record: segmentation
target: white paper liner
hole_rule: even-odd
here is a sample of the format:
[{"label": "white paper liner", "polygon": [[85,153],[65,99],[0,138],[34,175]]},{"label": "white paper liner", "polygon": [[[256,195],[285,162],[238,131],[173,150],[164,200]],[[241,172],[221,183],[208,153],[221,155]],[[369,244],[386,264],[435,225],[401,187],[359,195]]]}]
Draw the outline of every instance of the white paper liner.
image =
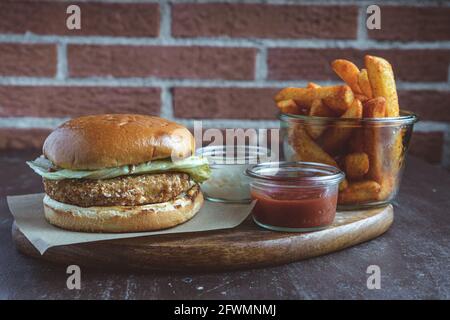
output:
[{"label": "white paper liner", "polygon": [[218,203],[206,201],[201,209],[192,219],[181,225],[168,229],[150,232],[122,233],[89,233],[68,231],[56,227],[48,223],[44,217],[43,202],[44,193],[40,193],[7,197],[8,206],[15,219],[16,224],[20,230],[42,255],[49,247],[106,240],[159,235],[164,234],[198,232],[234,228],[243,222],[249,214],[254,206],[254,202],[250,204],[232,204]]}]

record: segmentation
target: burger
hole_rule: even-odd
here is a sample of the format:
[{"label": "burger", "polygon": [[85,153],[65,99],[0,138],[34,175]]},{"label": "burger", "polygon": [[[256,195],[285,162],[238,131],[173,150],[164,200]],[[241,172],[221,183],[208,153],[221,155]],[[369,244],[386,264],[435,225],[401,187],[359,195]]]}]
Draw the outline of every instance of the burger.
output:
[{"label": "burger", "polygon": [[43,200],[45,216],[49,223],[68,230],[90,232],[135,232],[157,230],[172,227],[191,219],[199,210],[203,203],[203,196],[198,185],[209,177],[210,171],[206,158],[192,156],[195,149],[194,138],[188,129],[176,123],[157,117],[129,114],[106,114],[86,116],[70,120],[61,125],[48,136],[43,145],[43,155],[33,161],[26,162],[43,180],[45,195]]}]

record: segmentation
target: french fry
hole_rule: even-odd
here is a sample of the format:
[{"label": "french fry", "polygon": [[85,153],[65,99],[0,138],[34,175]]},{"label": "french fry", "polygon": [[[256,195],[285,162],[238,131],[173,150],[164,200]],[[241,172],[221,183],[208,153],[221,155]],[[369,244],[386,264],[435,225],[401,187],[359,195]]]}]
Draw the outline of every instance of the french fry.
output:
[{"label": "french fry", "polygon": [[333,110],[340,114],[344,113],[349,109],[352,104],[354,100],[354,94],[349,86],[338,86],[332,94],[327,95],[323,98],[323,102],[329,107]]},{"label": "french fry", "polygon": [[[334,117],[335,113],[331,110],[324,104],[323,104],[321,100],[317,99],[312,102],[312,104],[308,114],[309,116],[322,117]],[[310,136],[314,139],[317,139],[324,132],[326,128],[326,124],[309,124],[305,126],[306,130]]]},{"label": "french fry", "polygon": [[[383,200],[387,199],[394,189],[397,183],[396,178],[400,169],[403,146],[401,130],[397,132],[384,135],[385,139],[379,138],[379,144],[384,143],[387,147],[380,146],[374,151],[372,156],[376,158],[376,165],[372,166],[371,175],[380,182],[381,187],[381,191],[379,196],[379,200]],[[368,76],[373,92],[373,96],[380,96],[386,98],[386,111],[385,115],[388,117],[397,117],[400,113],[395,81],[392,66],[385,60],[381,58],[370,56],[365,56],[365,62],[368,72]],[[380,133],[376,134],[374,135],[380,137]],[[393,141],[391,144],[389,140]]]},{"label": "french fry", "polygon": [[[365,151],[369,157],[370,169],[369,167],[368,177],[373,180],[377,181],[378,183],[382,183],[383,177],[384,144],[383,144],[381,132],[381,128],[375,126],[375,124],[369,124],[365,131]],[[386,112],[386,99],[383,97],[378,97],[367,101],[364,105],[364,116],[368,118],[383,118]]]},{"label": "french fry", "polygon": [[333,61],[331,65],[336,74],[345,82],[348,84],[355,94],[356,93],[361,94],[362,92],[359,86],[358,81],[359,70],[357,66],[351,62],[347,60],[343,59],[338,59]]},{"label": "french fry", "polygon": [[323,163],[337,167],[337,164],[334,159],[323,150],[320,146],[315,143],[305,130],[302,124],[295,124],[289,128],[288,136],[289,142],[292,147],[296,153],[295,160],[300,161],[314,162]]},{"label": "french fry", "polygon": [[344,191],[339,192],[338,199],[338,204],[348,204],[363,203],[369,201],[378,199],[381,188],[380,184],[374,181],[370,180],[364,180],[366,181],[349,182],[348,187],[343,190]]},{"label": "french fry", "polygon": [[339,185],[339,192],[340,192],[344,190],[348,187],[348,183],[347,179],[344,178]]},{"label": "french fry", "polygon": [[[341,149],[352,133],[353,128],[344,126],[338,124],[333,127],[328,129],[321,137],[322,146],[324,150],[331,154],[334,154]],[[362,104],[359,100],[355,99],[353,103],[349,109],[340,117],[343,118],[361,118],[363,114],[363,109]]]},{"label": "french fry", "polygon": [[385,117],[386,111],[386,99],[383,97],[379,97],[368,100],[364,104],[363,113],[364,117],[371,118],[381,118]]},{"label": "french fry", "polygon": [[358,77],[358,84],[361,90],[362,94],[363,94],[370,99],[373,98],[372,87],[371,89],[370,83],[368,77],[367,69],[363,69],[359,72]]},{"label": "french fry", "polygon": [[392,66],[385,60],[381,58],[367,55],[365,57],[365,64],[367,69],[368,77],[372,90],[374,98],[380,96],[386,98],[386,117],[395,117],[399,116],[399,107],[398,98],[397,94],[396,87]]},{"label": "french fry", "polygon": [[313,101],[319,99],[323,99],[326,105],[337,112],[343,113],[350,107],[354,99],[353,91],[347,85],[341,85],[339,86],[328,86],[316,88],[295,88],[291,87],[283,89],[275,96],[275,102],[292,99],[300,106],[310,108]]},{"label": "french fry", "polygon": [[403,138],[401,128],[394,128],[388,133],[390,134],[384,133],[384,141],[386,146],[383,158],[384,160],[384,174],[381,181],[381,190],[379,200],[386,200],[394,190],[397,184],[397,177],[402,165],[403,151]]},{"label": "french fry", "polygon": [[[396,180],[395,178],[398,172],[396,165],[393,161],[396,157],[400,157],[402,151],[397,155],[398,150],[397,141],[401,142],[401,135],[394,135],[395,142],[393,146],[389,147],[387,146],[391,144],[385,139],[390,139],[391,133],[387,135],[382,131],[382,129],[375,126],[367,127],[365,131],[366,143],[365,149],[369,157],[370,166],[367,176],[380,184],[380,192],[378,195],[378,200],[384,200],[388,198],[392,192],[396,184]],[[365,116],[369,118],[382,118],[386,113],[386,99],[382,97],[378,97],[368,101],[364,106]]]},{"label": "french fry", "polygon": [[[403,129],[383,126],[382,122],[363,121],[361,126],[353,126],[351,122],[332,122],[333,127],[311,119],[310,122],[292,125],[288,129],[288,143],[295,152],[294,160],[318,162],[340,167],[346,174],[346,178],[339,185],[339,204],[353,204],[387,200],[392,196],[398,184],[397,178],[402,165],[403,153]],[[321,86],[310,81],[305,88],[284,88],[274,98],[282,112],[297,113],[317,117],[356,118],[374,118],[397,117],[400,113],[395,81],[392,66],[382,58],[366,55],[364,61],[366,67],[361,70],[349,60],[339,59],[332,62],[332,68],[346,84],[333,86]]]},{"label": "french fry", "polygon": [[378,200],[387,200],[394,190],[394,189],[396,185],[396,181],[395,177],[390,175],[386,175],[381,182],[380,187],[381,185],[380,191],[378,195]]},{"label": "french fry", "polygon": [[355,128],[352,133],[351,137],[349,139],[349,148],[351,152],[356,153],[360,152],[364,152],[365,145],[365,141],[364,130],[361,128]]},{"label": "french fry", "polygon": [[322,117],[335,117],[336,115],[333,111],[324,104],[323,104],[321,100],[317,99],[318,100],[314,100],[309,111],[309,115],[311,116]]},{"label": "french fry", "polygon": [[306,88],[320,88],[321,86],[315,83],[311,82],[309,82]]},{"label": "french fry", "polygon": [[393,136],[395,141],[394,142],[392,146],[391,159],[392,163],[391,161],[392,174],[396,177],[399,170],[400,170],[401,164],[401,160],[403,156],[404,149],[403,148],[403,137],[402,128],[397,128],[398,132],[396,132],[391,136]]},{"label": "french fry", "polygon": [[370,98],[369,99],[366,95],[360,94],[354,94],[355,99],[357,99],[361,101],[362,102],[368,101]]},{"label": "french fry", "polygon": [[293,99],[288,99],[290,100],[284,100],[277,102],[277,106],[280,110],[281,112],[291,114],[301,114],[300,109]]},{"label": "french fry", "polygon": [[357,153],[350,153],[345,156],[344,162],[344,166],[346,175],[349,179],[356,180],[362,179],[369,169],[369,158],[367,154],[363,152],[359,152]]}]

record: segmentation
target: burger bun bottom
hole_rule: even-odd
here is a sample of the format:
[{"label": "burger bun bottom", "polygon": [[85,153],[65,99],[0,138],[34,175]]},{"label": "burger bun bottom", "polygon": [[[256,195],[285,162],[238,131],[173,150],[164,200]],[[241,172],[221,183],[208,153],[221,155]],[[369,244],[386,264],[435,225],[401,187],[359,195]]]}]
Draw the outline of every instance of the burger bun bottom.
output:
[{"label": "burger bun bottom", "polygon": [[53,200],[46,194],[43,201],[46,220],[51,224],[67,230],[87,232],[96,232],[113,233],[154,231],[169,228],[184,223],[193,217],[200,209],[203,203],[203,196],[197,184],[185,193],[168,202],[142,205],[140,206],[106,206],[82,207],[67,204]]}]

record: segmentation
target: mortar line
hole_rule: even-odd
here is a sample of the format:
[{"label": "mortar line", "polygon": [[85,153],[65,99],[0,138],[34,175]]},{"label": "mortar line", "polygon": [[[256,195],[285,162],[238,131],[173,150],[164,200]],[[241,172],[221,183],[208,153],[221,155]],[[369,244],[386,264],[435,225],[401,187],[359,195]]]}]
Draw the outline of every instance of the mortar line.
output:
[{"label": "mortar line", "polygon": [[366,23],[367,15],[366,11],[367,7],[366,5],[361,4],[358,6],[357,25],[357,39],[356,41],[362,44],[366,43],[368,39]]},{"label": "mortar line", "polygon": [[[205,127],[226,128],[234,128],[232,127],[241,128],[275,128],[279,126],[279,120],[252,120],[230,119],[207,119],[173,118],[169,120],[172,120],[184,125],[188,126],[192,125],[193,121],[202,121]],[[31,117],[15,117],[1,118],[0,116],[0,128],[14,128],[25,129],[34,128],[51,129],[70,119],[70,117],[53,118]]]},{"label": "mortar line", "polygon": [[[278,120],[269,120],[261,119],[257,120],[243,119],[201,119],[172,117],[161,114],[161,117],[164,117],[187,126],[191,126],[193,121],[202,121],[204,127],[225,128],[276,128],[280,125]],[[31,128],[53,128],[65,121],[67,121],[70,117],[62,117],[58,118],[54,117],[8,117],[4,118],[0,117],[0,128],[20,128],[24,129]],[[421,121],[415,125],[414,132],[450,132],[450,124],[445,122]]]},{"label": "mortar line", "polygon": [[368,49],[395,49],[399,50],[420,49],[428,50],[432,49],[439,50],[439,49],[446,50],[450,49],[450,41],[410,41],[408,42],[396,41],[385,42],[387,41],[368,40],[363,43],[358,40],[351,39],[345,40],[333,40],[316,38],[306,39],[291,39],[241,38],[219,37],[174,38],[170,37],[166,39],[159,37],[152,38],[142,37],[122,37],[100,36],[62,36],[26,34],[0,34],[0,43],[46,44],[51,44],[64,43],[68,44],[105,45],[149,46],[188,46],[237,47],[256,48],[260,47],[273,48],[323,49],[332,48],[343,49],[345,48],[367,50]]},{"label": "mortar line", "polygon": [[[117,87],[162,87],[166,86],[173,87],[191,87],[214,88],[280,88],[288,86],[303,87],[307,85],[309,81],[303,80],[261,80],[257,81],[251,80],[234,80],[200,79],[180,79],[144,78],[117,78],[101,77],[79,78],[69,78],[62,80],[53,78],[25,77],[0,77],[0,85],[21,86],[65,86],[69,85],[74,86],[94,86]],[[425,90],[446,91],[450,90],[449,82],[411,82],[397,81],[397,88],[400,90]],[[322,81],[313,79],[313,81],[323,86],[343,84],[341,81]]]},{"label": "mortar line", "polygon": [[166,0],[164,0],[160,2],[160,22],[159,39],[163,42],[167,41],[166,40],[166,39],[170,39],[172,38],[171,33],[171,7],[170,3]]},{"label": "mortar line", "polygon": [[56,50],[57,50],[57,66],[56,79],[60,80],[64,80],[67,79],[68,75],[67,46],[67,44],[62,42],[58,42]]},{"label": "mortar line", "polygon": [[173,107],[172,94],[170,86],[165,86],[161,87],[161,108],[160,113],[161,117],[165,118],[169,120],[173,120],[174,116],[173,115]]},{"label": "mortar line", "polygon": [[267,79],[268,73],[268,57],[267,48],[260,46],[258,49],[255,60],[255,80],[258,81],[263,81]]}]

